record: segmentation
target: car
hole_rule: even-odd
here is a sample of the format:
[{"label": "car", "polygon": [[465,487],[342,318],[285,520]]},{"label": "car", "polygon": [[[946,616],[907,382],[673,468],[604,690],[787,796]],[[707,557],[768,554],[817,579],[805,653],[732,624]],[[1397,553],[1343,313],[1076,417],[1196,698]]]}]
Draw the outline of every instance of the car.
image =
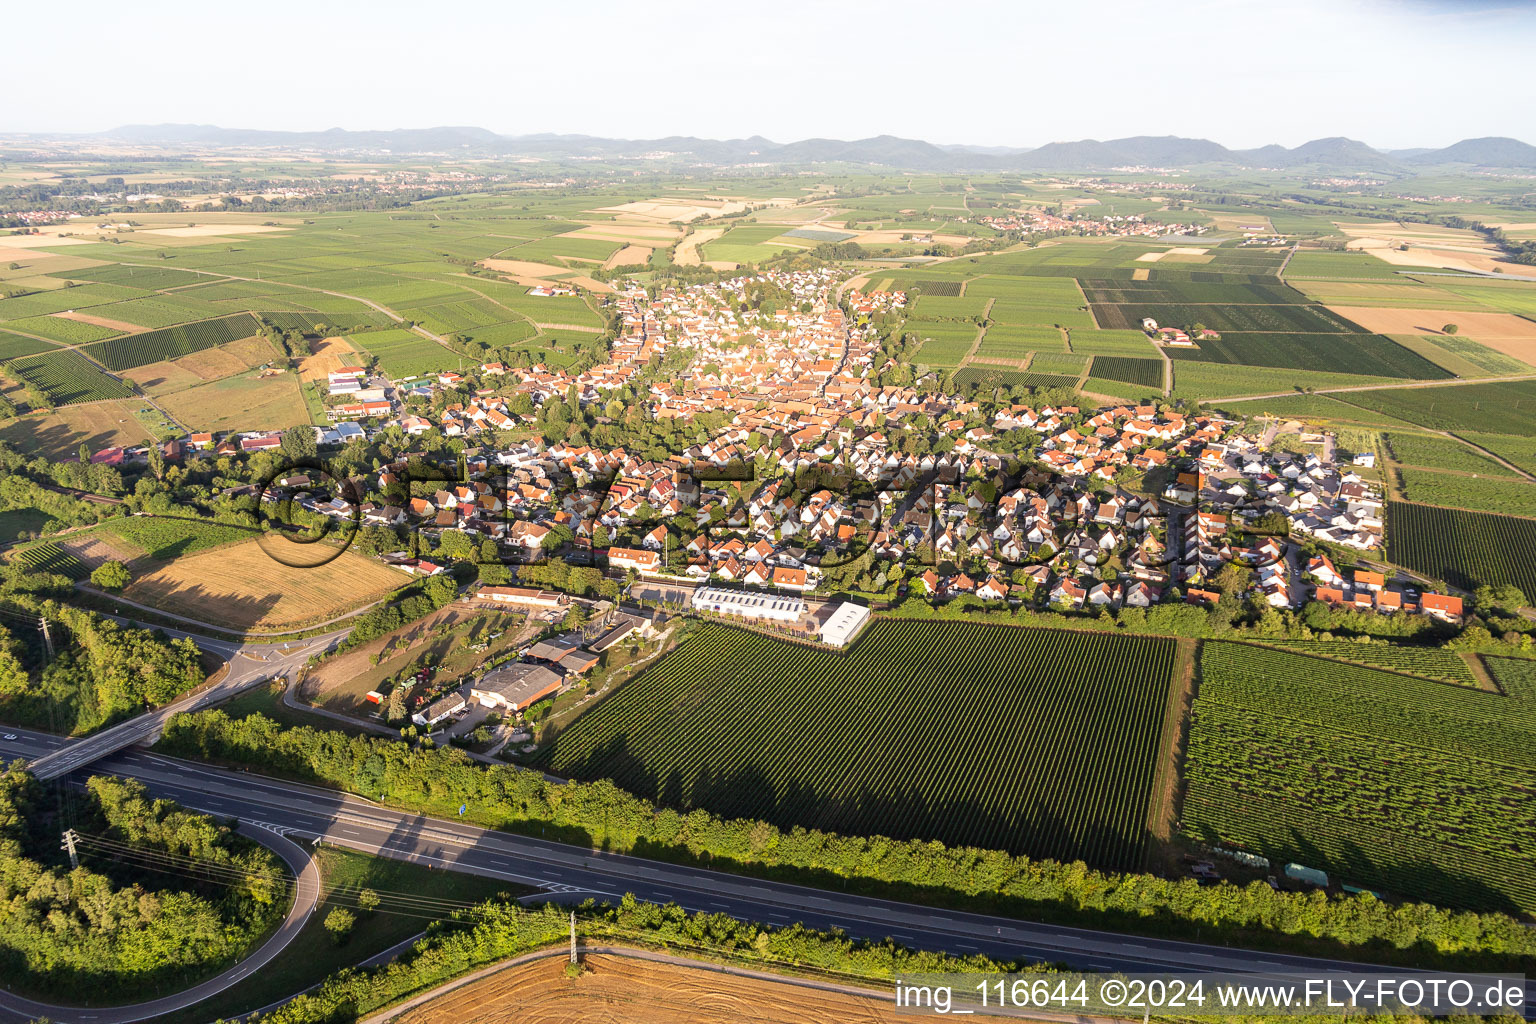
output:
[{"label": "car", "polygon": [[8,741],[13,741],[19,738],[17,734],[11,733],[5,733],[2,738]]}]

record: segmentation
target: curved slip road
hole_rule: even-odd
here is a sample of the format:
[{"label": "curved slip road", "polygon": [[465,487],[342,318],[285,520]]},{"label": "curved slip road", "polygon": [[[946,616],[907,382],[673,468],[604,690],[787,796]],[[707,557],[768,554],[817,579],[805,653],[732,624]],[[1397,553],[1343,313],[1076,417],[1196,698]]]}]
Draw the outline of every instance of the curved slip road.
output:
[{"label": "curved slip road", "polygon": [[276,830],[255,826],[242,822],[239,831],[276,852],[287,865],[295,880],[293,902],[284,920],[274,933],[253,953],[207,981],[172,995],[134,1004],[100,1007],[53,1005],[25,998],[0,988],[0,1021],[29,1022],[45,1017],[57,1024],[128,1024],[187,1008],[234,986],[264,966],[283,951],[304,926],[319,902],[321,882],[317,866],[306,850]]},{"label": "curved slip road", "polygon": [[[841,929],[854,938],[891,939],[914,948],[940,950],[961,955],[980,952],[997,959],[1056,962],[1082,969],[1136,972],[1311,972],[1370,971],[1374,965],[1132,935],[917,905],[604,852],[385,807],[354,796],[298,783],[135,751],[102,760],[99,770],[140,779],[152,793],[206,812],[272,826],[362,852],[532,886],[568,898],[617,899],[627,892],[649,902],[674,902],[693,912],[725,913],[739,919],[783,926],[798,922],[815,929]],[[0,759],[46,751],[58,739],[15,730],[17,741],[0,741]],[[1536,983],[1530,983],[1527,998],[1536,997]]]}]

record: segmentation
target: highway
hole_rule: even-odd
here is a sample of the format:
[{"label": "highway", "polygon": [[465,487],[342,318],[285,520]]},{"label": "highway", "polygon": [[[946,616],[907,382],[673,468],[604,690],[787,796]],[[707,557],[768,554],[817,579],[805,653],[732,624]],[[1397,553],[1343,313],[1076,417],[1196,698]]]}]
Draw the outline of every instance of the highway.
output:
[{"label": "highway", "polygon": [[[815,929],[840,928],[855,938],[890,939],[912,947],[1021,960],[1059,962],[1084,970],[1159,971],[1287,971],[1326,972],[1370,970],[1368,965],[1031,922],[902,903],[603,852],[385,808],[359,798],[291,782],[133,751],[103,759],[96,770],[138,778],[154,793],[201,811],[360,851],[535,887],[569,898],[585,894],[612,900],[629,891],[646,901],[675,902],[692,911],[717,912],[779,926],[799,922]],[[18,740],[0,742],[0,757],[35,756],[58,746],[58,739],[15,730]]]},{"label": "highway", "polygon": [[[303,666],[309,657],[334,647],[349,631],[349,627],[309,639],[287,643],[239,643],[217,640],[175,629],[161,630],[172,639],[189,638],[202,650],[226,659],[227,671],[219,683],[186,694],[170,704],[148,711],[93,735],[68,742],[35,761],[32,772],[43,781],[58,778],[116,752],[157,738],[167,718],[179,712],[199,710],[222,702],[263,680],[286,675]],[[105,616],[130,625],[139,625],[117,616]]]}]

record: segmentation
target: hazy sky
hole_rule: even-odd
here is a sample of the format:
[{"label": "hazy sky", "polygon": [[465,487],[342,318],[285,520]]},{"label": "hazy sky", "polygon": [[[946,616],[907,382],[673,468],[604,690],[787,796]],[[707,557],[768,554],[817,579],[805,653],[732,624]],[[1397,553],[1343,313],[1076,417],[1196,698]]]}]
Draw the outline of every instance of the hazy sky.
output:
[{"label": "hazy sky", "polygon": [[887,133],[939,142],[1028,147],[1052,141],[1145,134],[1207,137],[1235,148],[1345,134],[1379,147],[1440,146],[1467,137],[1508,134],[1536,144],[1536,114],[1529,68],[1536,45],[1536,4],[1529,0],[1176,0],[1160,4],[1140,0],[776,2],[466,2],[278,0],[242,5],[81,0],[66,6],[19,0],[5,14],[10,45],[0,63],[0,131],[96,131],[127,123],[192,122],[232,127],[312,130],[474,125],[509,134],[555,132],[638,138],[672,135],[858,138]]}]

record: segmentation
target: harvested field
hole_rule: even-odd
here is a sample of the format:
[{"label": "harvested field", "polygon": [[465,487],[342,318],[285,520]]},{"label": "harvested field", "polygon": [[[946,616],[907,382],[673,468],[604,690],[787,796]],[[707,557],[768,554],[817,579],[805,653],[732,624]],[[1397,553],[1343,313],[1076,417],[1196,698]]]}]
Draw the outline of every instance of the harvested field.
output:
[{"label": "harvested field", "polygon": [[1455,338],[1474,341],[1493,351],[1536,366],[1536,322],[1511,313],[1475,312],[1460,310],[1329,306],[1328,308],[1374,331],[1379,329],[1370,325],[1377,323],[1387,325],[1387,329],[1379,332],[1404,335],[1418,334],[1447,337],[1440,328],[1450,323],[1459,327]]},{"label": "harvested field", "polygon": [[1510,313],[1475,312],[1470,311],[1358,306],[1327,306],[1330,310],[1364,327],[1372,333],[1393,334],[1421,333],[1438,335],[1445,324],[1457,324],[1459,334],[1487,344],[1504,340],[1536,340],[1536,322]]},{"label": "harvested field", "polygon": [[316,624],[379,599],[409,581],[406,574],[348,551],[328,563],[310,568],[297,568],[281,563],[269,554],[258,539],[180,557],[135,580],[123,593],[128,598],[174,614],[194,616],[219,626],[240,630],[277,631]]},{"label": "harvested field", "polygon": [[311,354],[299,363],[299,373],[302,381],[321,381],[328,380],[328,374],[344,365],[353,365],[357,355],[356,350],[347,339],[339,337],[314,340],[309,345]]},{"label": "harvested field", "polygon": [[150,432],[133,414],[140,403],[134,399],[65,406],[43,415],[31,415],[11,420],[0,426],[0,439],[29,454],[40,454],[53,459],[74,458],[82,442],[95,451],[103,448],[138,444],[151,438]]},{"label": "harvested field", "polygon": [[615,267],[633,265],[645,265],[649,263],[653,250],[645,246],[630,244],[619,250],[609,257],[604,264],[604,269],[610,269]]},{"label": "harvested field", "polygon": [[145,326],[114,319],[92,315],[77,311],[67,311],[51,314],[58,318],[89,324],[109,329],[131,333],[146,330]]},{"label": "harvested field", "polygon": [[310,422],[309,413],[294,376],[287,372],[266,377],[247,374],[201,384],[167,394],[160,400],[166,411],[193,430],[277,430]]},{"label": "harvested field", "polygon": [[249,338],[193,353],[179,358],[135,367],[129,373],[130,377],[146,391],[157,395],[177,391],[238,374],[272,360],[276,356],[270,345],[262,338]]},{"label": "harvested field", "polygon": [[709,242],[718,239],[724,235],[726,228],[709,228],[696,230],[684,238],[678,245],[674,262],[681,266],[701,265],[700,247]]},{"label": "harvested field", "polygon": [[742,212],[747,208],[745,204],[737,201],[709,199],[674,200],[659,199],[648,201],[639,201],[601,208],[596,212],[627,214],[635,218],[656,222],[689,222],[701,217],[710,217]]},{"label": "harvested field", "polygon": [[898,1024],[912,1017],[895,1011],[888,996],[861,996],[823,989],[812,989],[792,979],[772,980],[721,973],[713,965],[685,966],[603,954],[586,956],[587,974],[576,980],[565,977],[562,957],[555,956],[505,969],[445,993],[394,1018],[393,1024],[605,1024],[796,1024],[811,1019],[852,1024]]}]

